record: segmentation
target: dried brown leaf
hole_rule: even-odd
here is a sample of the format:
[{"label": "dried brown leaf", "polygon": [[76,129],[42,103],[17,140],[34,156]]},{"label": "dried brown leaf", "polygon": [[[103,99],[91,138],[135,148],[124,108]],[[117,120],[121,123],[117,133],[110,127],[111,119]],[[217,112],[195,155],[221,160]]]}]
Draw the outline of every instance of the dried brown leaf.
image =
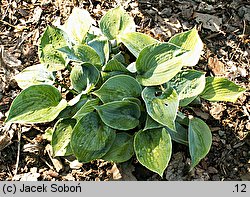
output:
[{"label": "dried brown leaf", "polygon": [[206,14],[195,12],[194,15],[196,22],[200,23],[200,22],[202,23],[204,28],[208,29],[214,32],[218,32],[222,24],[222,19],[214,15]]},{"label": "dried brown leaf", "polygon": [[218,59],[217,57],[209,57],[208,61],[208,65],[209,69],[211,69],[216,76],[219,75],[223,75],[225,71],[225,67],[223,63],[219,60]]}]

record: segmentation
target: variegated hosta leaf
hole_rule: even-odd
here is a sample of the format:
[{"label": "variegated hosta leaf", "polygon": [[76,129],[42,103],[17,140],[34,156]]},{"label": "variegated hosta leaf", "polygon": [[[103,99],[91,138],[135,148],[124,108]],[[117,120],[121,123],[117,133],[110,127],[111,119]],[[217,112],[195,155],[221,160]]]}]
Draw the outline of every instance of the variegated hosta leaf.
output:
[{"label": "variegated hosta leaf", "polygon": [[151,129],[162,128],[165,126],[157,122],[148,115],[147,116],[145,126],[143,130],[147,130]]},{"label": "variegated hosta leaf", "polygon": [[73,154],[70,146],[70,141],[71,135],[73,131],[73,127],[75,126],[76,122],[76,120],[72,119],[60,119],[56,124],[54,127],[54,131],[52,135],[52,140],[51,142],[54,156],[65,156]]},{"label": "variegated hosta leaf", "polygon": [[100,69],[101,67],[101,60],[99,56],[95,50],[91,47],[87,45],[83,45],[82,44],[78,45],[75,45],[75,46],[71,48],[67,47],[60,48],[59,50],[67,55],[68,59],[75,61],[83,62],[85,63],[89,63],[95,66]]},{"label": "variegated hosta leaf", "polygon": [[106,103],[112,101],[116,101],[121,100],[125,97],[139,97],[141,93],[141,89],[142,90],[140,85],[133,77],[126,75],[117,75],[115,76],[110,78],[97,90],[92,94],[94,94],[100,98],[103,103]]},{"label": "variegated hosta leaf", "polygon": [[183,144],[187,146],[189,145],[188,142],[188,129],[183,127],[183,126],[176,121],[175,122],[175,126],[176,130],[172,130],[168,128],[166,128],[166,129],[170,135],[172,140],[179,143]]},{"label": "variegated hosta leaf", "polygon": [[71,143],[71,148],[78,161],[87,163],[93,160],[102,158],[109,150],[111,147],[115,139],[116,134],[114,130],[104,124],[103,124],[101,120],[96,112],[90,112],[79,120],[75,126],[72,133],[71,138],[70,145]]},{"label": "variegated hosta leaf", "polygon": [[83,106],[82,104],[82,106],[76,113],[73,117],[74,118],[79,121],[80,119],[88,113],[91,112],[92,112],[96,109],[94,107],[98,106],[100,102],[99,98],[94,98],[96,99],[90,99],[86,101],[86,104],[85,102]]},{"label": "variegated hosta leaf", "polygon": [[17,81],[19,87],[23,89],[33,85],[46,84],[51,85],[54,83],[55,77],[52,72],[48,70],[46,65],[44,64],[38,64],[26,68],[21,72],[15,76],[15,80]]},{"label": "variegated hosta leaf", "polygon": [[192,30],[181,33],[174,36],[169,40],[169,42],[189,51],[185,56],[184,59],[185,59],[184,64],[184,66],[195,66],[198,62],[203,48],[203,44],[195,27]]},{"label": "variegated hosta leaf", "polygon": [[207,77],[206,79],[206,83],[205,88],[201,94],[200,96],[205,99],[209,101],[224,101],[235,102],[242,93],[246,91],[247,90],[239,86],[225,78],[215,77]]},{"label": "variegated hosta leaf", "polygon": [[151,37],[145,34],[137,32],[129,32],[131,33],[123,34],[120,38],[122,42],[135,57],[137,58],[142,49],[149,45],[157,43],[158,41]]},{"label": "variegated hosta leaf", "polygon": [[177,113],[176,121],[182,125],[189,126],[189,118],[183,113],[179,111]]},{"label": "variegated hosta leaf", "polygon": [[161,176],[163,176],[164,171],[168,165],[172,152],[172,147],[171,138],[167,131],[163,128],[159,128],[157,129],[152,129],[143,131],[143,130],[139,131],[135,136],[134,143],[134,147],[137,159],[144,166],[150,170],[157,173]]},{"label": "variegated hosta leaf", "polygon": [[126,97],[121,100],[123,101],[128,101],[136,103],[138,106],[143,107],[140,105],[142,105],[141,101],[137,98],[131,97]]},{"label": "variegated hosta leaf", "polygon": [[69,41],[67,36],[64,31],[55,27],[48,26],[40,39],[40,41],[38,49],[38,53],[40,61],[40,62],[44,64],[48,64],[48,70],[53,71],[57,71],[62,69],[65,68],[66,60],[66,55],[59,51],[58,49],[62,48],[63,47],[69,46]]},{"label": "variegated hosta leaf", "polygon": [[132,157],[134,153],[133,146],[133,137],[130,135],[126,133],[117,133],[116,136],[115,140],[111,147],[107,153],[107,154],[102,157],[102,159],[106,161],[110,161],[118,163],[124,162],[128,160]]},{"label": "variegated hosta leaf", "polygon": [[117,7],[109,11],[101,18],[100,23],[100,28],[102,32],[107,38],[111,40],[116,39],[118,35],[121,35],[128,32],[134,32],[135,30],[135,24],[133,18],[129,16],[129,14],[125,12],[125,10],[120,6]]},{"label": "variegated hosta leaf", "polygon": [[84,43],[86,36],[92,24],[96,23],[95,22],[91,17],[88,11],[75,7],[74,7],[69,17],[63,26],[61,26],[61,30],[62,28],[69,36],[73,41],[76,45],[76,43],[81,44],[79,43]]},{"label": "variegated hosta leaf", "polygon": [[97,111],[103,122],[110,127],[115,129],[122,130],[129,130],[134,128],[139,125],[139,121],[140,115],[141,115],[139,106],[135,103],[130,101],[113,101],[100,106],[96,106],[95,108]]},{"label": "variegated hosta leaf", "polygon": [[110,60],[108,62],[105,66],[103,66],[102,70],[105,72],[122,71],[120,72],[128,73],[129,71],[127,69],[119,59],[116,56],[114,57]]},{"label": "variegated hosta leaf", "polygon": [[212,135],[210,130],[207,124],[202,120],[198,118],[192,118],[194,119],[190,119],[189,124],[188,132],[189,150],[191,156],[192,164],[192,168],[196,166],[200,161],[202,159],[206,156],[210,149],[212,142]]},{"label": "variegated hosta leaf", "polygon": [[165,128],[168,132],[170,135],[172,140],[185,145],[188,145],[188,130],[185,128],[180,124],[176,121],[175,122],[175,126],[176,130],[174,130],[174,131],[157,122],[154,120],[149,116],[147,116],[146,122],[145,126],[143,130],[155,129],[160,128]]},{"label": "variegated hosta leaf", "polygon": [[109,43],[107,38],[98,38],[100,37],[97,38],[92,40],[88,42],[88,45],[94,49],[99,56],[101,61],[101,64],[104,65],[106,64],[109,58],[110,49],[109,48]]},{"label": "variegated hosta leaf", "polygon": [[200,93],[204,90],[206,81],[205,80],[205,73],[193,70],[186,70],[179,72],[177,75],[168,82],[172,88],[173,87],[177,92],[179,97],[180,102],[180,106],[185,106],[192,102]]},{"label": "variegated hosta leaf", "polygon": [[178,96],[176,92],[173,88],[169,87],[169,88],[163,91],[159,89],[156,87],[146,87],[142,92],[142,97],[146,105],[147,112],[154,120],[167,127],[173,130],[175,130],[175,126],[174,122],[176,118],[178,106],[179,104]]},{"label": "variegated hosta leaf", "polygon": [[[63,110],[60,113],[57,118],[59,119],[63,119],[72,118],[88,100],[87,96],[84,94],[79,94],[79,95],[68,102],[68,106]],[[72,100],[75,100],[76,98],[76,101],[72,103]]]},{"label": "variegated hosta leaf", "polygon": [[41,123],[53,121],[58,115],[67,105],[66,100],[62,99],[60,92],[54,87],[49,85],[35,85],[29,87],[21,92],[14,100],[11,105],[9,113],[6,122],[17,123]]},{"label": "variegated hosta leaf", "polygon": [[84,63],[80,65],[75,65],[72,70],[70,76],[71,83],[74,89],[78,91],[78,92],[82,92],[83,91],[87,93],[93,89],[98,82],[100,75],[100,74],[97,68],[91,64],[87,63]]},{"label": "variegated hosta leaf", "polygon": [[183,65],[183,61],[185,61],[184,57],[186,50],[182,49],[175,45],[168,43],[158,43],[156,44],[150,45],[144,48],[140,53],[136,61],[136,69],[138,74],[137,77],[138,82],[144,86],[153,86],[162,84],[167,82],[173,78],[181,69]]},{"label": "variegated hosta leaf", "polygon": [[103,82],[105,82],[109,79],[118,75],[124,75],[125,73],[121,71],[113,71],[109,72],[101,72],[101,74]]}]

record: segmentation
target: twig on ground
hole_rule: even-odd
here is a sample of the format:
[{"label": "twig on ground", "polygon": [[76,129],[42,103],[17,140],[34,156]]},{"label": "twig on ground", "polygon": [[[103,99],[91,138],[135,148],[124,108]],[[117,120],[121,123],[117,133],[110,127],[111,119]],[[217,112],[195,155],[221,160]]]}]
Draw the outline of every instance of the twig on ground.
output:
[{"label": "twig on ground", "polygon": [[14,173],[14,175],[16,175],[18,171],[19,162],[20,158],[20,148],[21,144],[20,146],[21,142],[20,144],[21,138],[21,131],[18,131],[18,145],[17,156],[16,165]]}]

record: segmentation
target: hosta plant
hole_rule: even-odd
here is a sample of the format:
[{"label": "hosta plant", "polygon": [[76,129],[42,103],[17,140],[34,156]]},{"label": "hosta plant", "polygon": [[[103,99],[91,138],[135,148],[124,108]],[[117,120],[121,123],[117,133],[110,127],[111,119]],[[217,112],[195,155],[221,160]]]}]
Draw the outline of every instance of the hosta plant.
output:
[{"label": "hosta plant", "polygon": [[[234,102],[244,92],[243,88],[224,78],[214,77],[206,77],[204,72],[197,71],[192,68],[198,63],[203,46],[202,42],[195,28],[174,36],[167,42],[160,42],[145,34],[136,32],[134,20],[119,6],[105,13],[101,19],[97,28],[89,13],[85,10],[74,8],[66,23],[58,27],[48,26],[41,37],[38,52],[40,64],[29,67],[25,69],[14,78],[23,90],[15,99],[10,108],[6,123],[44,123],[53,121],[54,125],[51,143],[54,156],[62,156],[73,155],[81,162],[88,162],[98,159],[115,162],[124,162],[128,160],[134,155],[141,164],[150,170],[162,176],[170,160],[172,151],[172,140],[185,145],[189,150],[192,168],[198,164],[200,160],[206,156],[210,149],[212,141],[211,131],[206,123],[200,118],[191,116],[181,112],[186,108],[190,109],[195,100],[204,99],[211,101],[225,101]],[[58,73],[69,72],[68,83],[64,83],[58,79]],[[72,99],[66,99],[65,93],[61,93],[64,88],[68,94],[72,94]]]}]

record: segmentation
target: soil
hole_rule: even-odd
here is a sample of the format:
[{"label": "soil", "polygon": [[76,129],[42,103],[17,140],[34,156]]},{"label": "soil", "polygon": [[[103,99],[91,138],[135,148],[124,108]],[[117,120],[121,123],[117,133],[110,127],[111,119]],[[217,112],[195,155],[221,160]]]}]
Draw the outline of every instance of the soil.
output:
[{"label": "soil", "polygon": [[[122,0],[118,1],[74,0],[1,0],[0,5],[0,180],[92,180],[96,181],[121,180],[156,181],[166,180],[170,181],[191,180],[213,181],[230,180],[250,180],[250,87],[249,83],[250,73],[249,61],[250,53],[250,0],[230,0],[226,1],[204,0],[174,0],[170,1],[164,0],[159,1],[153,0]],[[65,21],[71,12],[73,7],[77,6],[88,10],[97,22],[105,12],[120,3],[134,17],[137,27],[137,31],[145,33],[162,41],[167,41],[172,36],[177,33],[188,30],[195,26],[199,29],[200,35],[204,43],[204,48],[202,56],[198,64],[195,68],[207,72],[207,76],[220,76],[225,77],[248,89],[235,103],[227,102],[219,102],[211,103],[202,100],[202,105],[189,109],[192,113],[206,121],[212,131],[213,141],[210,153],[189,173],[190,158],[187,148],[179,144],[173,143],[173,153],[170,163],[162,177],[146,169],[134,158],[127,162],[120,164],[116,164],[99,160],[84,164],[78,163],[73,157],[55,158],[51,157],[51,148],[49,140],[46,138],[45,131],[51,124],[17,124],[5,125],[4,120],[11,103],[21,90],[12,77],[25,68],[32,65],[39,63],[37,52],[38,40],[47,25]]]}]

